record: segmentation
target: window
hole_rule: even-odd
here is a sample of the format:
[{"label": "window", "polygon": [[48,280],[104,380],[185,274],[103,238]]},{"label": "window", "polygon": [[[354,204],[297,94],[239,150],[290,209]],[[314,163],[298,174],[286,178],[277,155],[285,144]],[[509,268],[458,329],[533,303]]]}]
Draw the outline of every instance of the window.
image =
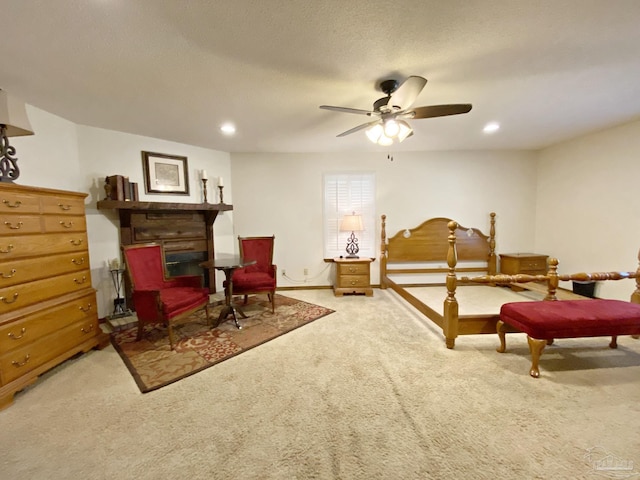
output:
[{"label": "window", "polygon": [[346,251],[347,239],[352,232],[341,232],[339,229],[341,221],[344,215],[355,213],[361,215],[364,227],[364,231],[354,233],[358,240],[359,251],[358,256],[375,258],[375,231],[375,173],[341,173],[341,174],[324,174],[324,258],[332,258],[347,255]]}]

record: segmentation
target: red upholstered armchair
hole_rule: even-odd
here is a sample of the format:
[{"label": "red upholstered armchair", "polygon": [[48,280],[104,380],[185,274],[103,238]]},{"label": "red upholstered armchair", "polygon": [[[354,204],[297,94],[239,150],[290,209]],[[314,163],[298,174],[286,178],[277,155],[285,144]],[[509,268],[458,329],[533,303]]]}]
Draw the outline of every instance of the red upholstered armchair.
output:
[{"label": "red upholstered armchair", "polygon": [[238,236],[240,256],[246,260],[256,260],[255,264],[234,271],[232,278],[233,283],[232,292],[233,295],[244,295],[244,300],[246,304],[249,294],[255,294],[266,293],[272,305],[272,312],[275,312],[275,303],[276,277],[277,266],[273,264],[273,253],[275,236],[263,237],[242,237]]},{"label": "red upholstered armchair", "polygon": [[137,341],[141,340],[145,324],[162,323],[167,326],[171,349],[173,349],[175,341],[174,337],[173,326],[180,323],[187,317],[204,306],[209,319],[209,292],[207,288],[202,288],[202,279],[198,276],[179,276],[170,278],[166,277],[164,251],[160,244],[137,244],[122,247],[127,270],[132,287],[132,303],[138,319]]}]

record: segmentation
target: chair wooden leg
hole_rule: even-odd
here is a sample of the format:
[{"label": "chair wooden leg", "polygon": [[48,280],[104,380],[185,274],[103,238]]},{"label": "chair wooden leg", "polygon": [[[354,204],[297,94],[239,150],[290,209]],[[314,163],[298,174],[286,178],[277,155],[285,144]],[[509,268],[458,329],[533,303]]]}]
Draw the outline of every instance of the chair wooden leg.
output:
[{"label": "chair wooden leg", "polygon": [[612,336],[611,339],[611,341],[609,345],[610,348],[615,349],[617,348],[617,336]]},{"label": "chair wooden leg", "polygon": [[212,321],[210,317],[210,305],[208,304],[206,305],[205,306],[205,318],[206,324],[207,326],[211,326],[211,323]]},{"label": "chair wooden leg", "polygon": [[142,338],[144,327],[144,326],[143,322],[139,319],[138,321],[138,325],[137,332],[136,341],[140,341]]},{"label": "chair wooden leg", "polygon": [[170,344],[171,351],[172,350],[174,349],[174,343],[175,343],[173,327],[171,323],[169,321],[168,326],[168,332]]},{"label": "chair wooden leg", "polygon": [[244,298],[244,304],[246,305],[248,302],[248,295],[245,295]]},{"label": "chair wooden leg", "polygon": [[268,294],[269,300],[271,301],[272,309],[272,313],[276,312],[275,311],[275,293],[273,292]]}]

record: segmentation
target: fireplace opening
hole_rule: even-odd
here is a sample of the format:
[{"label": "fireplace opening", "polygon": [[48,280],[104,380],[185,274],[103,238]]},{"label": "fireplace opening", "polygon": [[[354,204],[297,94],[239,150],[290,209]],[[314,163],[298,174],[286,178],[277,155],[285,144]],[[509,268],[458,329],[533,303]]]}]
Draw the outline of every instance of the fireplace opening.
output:
[{"label": "fireplace opening", "polygon": [[198,265],[207,260],[207,252],[185,252],[183,253],[166,253],[165,258],[167,271],[169,276],[192,275],[201,276],[203,286],[209,288],[209,276],[206,274],[207,270]]}]

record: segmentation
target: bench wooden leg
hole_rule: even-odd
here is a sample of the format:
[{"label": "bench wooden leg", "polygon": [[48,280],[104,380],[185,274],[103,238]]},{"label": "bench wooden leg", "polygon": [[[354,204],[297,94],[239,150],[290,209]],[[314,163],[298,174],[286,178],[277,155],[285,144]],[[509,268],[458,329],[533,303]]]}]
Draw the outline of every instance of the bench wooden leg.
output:
[{"label": "bench wooden leg", "polygon": [[530,375],[535,378],[538,378],[540,374],[539,371],[539,360],[542,353],[544,349],[547,344],[547,340],[543,339],[534,339],[529,336],[527,336],[528,343],[529,345],[532,363],[531,364]]},{"label": "bench wooden leg", "polygon": [[496,324],[496,328],[499,338],[500,342],[500,346],[497,348],[497,352],[502,353],[506,352],[506,333],[507,329],[506,325],[502,320],[498,320]]},{"label": "bench wooden leg", "polygon": [[611,341],[609,345],[610,348],[615,349],[617,348],[617,336],[612,336]]}]

